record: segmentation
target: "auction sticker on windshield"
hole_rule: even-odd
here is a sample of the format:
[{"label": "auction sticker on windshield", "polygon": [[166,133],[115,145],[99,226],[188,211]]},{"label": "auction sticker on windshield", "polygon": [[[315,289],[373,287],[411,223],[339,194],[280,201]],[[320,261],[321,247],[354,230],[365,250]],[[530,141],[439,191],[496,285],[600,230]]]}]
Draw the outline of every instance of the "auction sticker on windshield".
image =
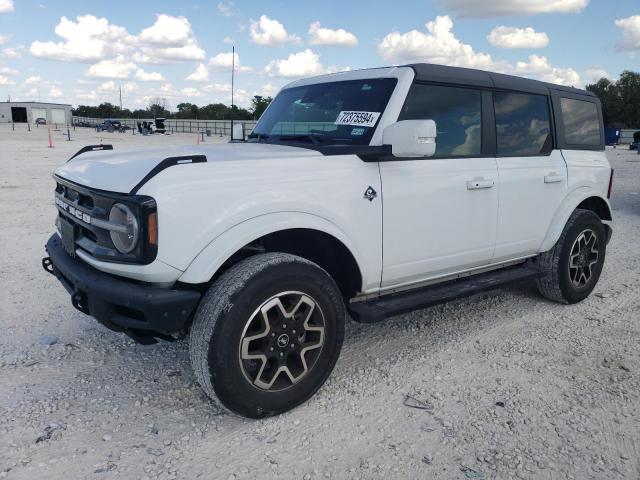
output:
[{"label": "auction sticker on windshield", "polygon": [[381,113],[379,112],[353,111],[341,111],[334,123],[336,125],[361,126],[366,127],[373,127]]}]

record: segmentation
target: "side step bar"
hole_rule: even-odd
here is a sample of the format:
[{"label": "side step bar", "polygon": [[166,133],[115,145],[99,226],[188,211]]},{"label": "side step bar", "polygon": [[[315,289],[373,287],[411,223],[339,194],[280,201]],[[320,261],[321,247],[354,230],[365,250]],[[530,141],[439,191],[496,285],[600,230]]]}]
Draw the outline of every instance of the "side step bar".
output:
[{"label": "side step bar", "polygon": [[415,310],[443,303],[493,289],[511,283],[534,279],[542,276],[543,272],[534,264],[528,262],[522,265],[500,269],[410,291],[384,296],[370,300],[350,303],[348,309],[351,316],[355,321],[362,323],[374,323],[384,320],[389,317],[406,313]]}]

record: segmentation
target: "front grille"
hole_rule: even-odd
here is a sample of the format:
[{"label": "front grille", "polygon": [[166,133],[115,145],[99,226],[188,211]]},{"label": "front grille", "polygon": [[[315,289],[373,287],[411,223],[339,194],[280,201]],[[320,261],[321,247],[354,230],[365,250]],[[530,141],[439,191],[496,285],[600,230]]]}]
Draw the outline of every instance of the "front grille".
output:
[{"label": "front grille", "polygon": [[110,232],[93,224],[89,221],[83,221],[84,214],[93,219],[109,221],[109,213],[113,205],[118,202],[124,203],[131,207],[138,218],[141,225],[140,237],[145,239],[146,227],[144,220],[149,211],[155,211],[155,202],[149,197],[122,194],[92,189],[72,183],[59,177],[55,177],[57,183],[55,192],[56,198],[73,207],[78,216],[73,215],[57,205],[59,214],[74,225],[76,247],[81,249],[98,260],[125,263],[138,263],[147,264],[154,260],[157,249],[155,245],[151,246],[144,245],[142,240],[134,251],[128,254],[119,253],[112,242]]}]

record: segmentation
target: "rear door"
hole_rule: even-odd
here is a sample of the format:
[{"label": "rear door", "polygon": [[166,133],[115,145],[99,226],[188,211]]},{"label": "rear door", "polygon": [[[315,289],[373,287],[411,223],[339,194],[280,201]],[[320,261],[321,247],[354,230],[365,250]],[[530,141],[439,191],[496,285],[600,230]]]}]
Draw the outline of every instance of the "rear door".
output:
[{"label": "rear door", "polygon": [[484,154],[482,114],[491,93],[472,88],[422,84],[417,83],[412,86],[398,120],[415,119],[432,119],[437,123],[436,156],[423,159],[397,159],[380,163],[383,205],[383,267],[382,286],[387,287],[408,284],[487,264],[492,258],[495,243],[498,197],[498,182],[496,162],[493,154]]},{"label": "rear door", "polygon": [[513,259],[537,253],[547,232],[553,216],[567,192],[567,168],[560,150],[555,150],[549,97],[545,95],[502,91],[497,91],[493,93],[496,130],[496,157],[500,182],[497,236],[494,262]]}]

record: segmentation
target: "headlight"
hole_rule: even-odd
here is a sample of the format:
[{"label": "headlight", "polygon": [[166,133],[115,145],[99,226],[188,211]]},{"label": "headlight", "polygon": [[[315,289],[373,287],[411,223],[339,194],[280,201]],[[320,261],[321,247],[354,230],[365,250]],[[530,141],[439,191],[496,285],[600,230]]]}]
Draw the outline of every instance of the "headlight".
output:
[{"label": "headlight", "polygon": [[139,233],[139,227],[137,219],[131,210],[126,205],[119,203],[115,203],[111,209],[109,215],[109,221],[115,224],[122,226],[122,231],[110,230],[110,236],[112,241],[117,250],[122,253],[130,253],[137,245]]}]

